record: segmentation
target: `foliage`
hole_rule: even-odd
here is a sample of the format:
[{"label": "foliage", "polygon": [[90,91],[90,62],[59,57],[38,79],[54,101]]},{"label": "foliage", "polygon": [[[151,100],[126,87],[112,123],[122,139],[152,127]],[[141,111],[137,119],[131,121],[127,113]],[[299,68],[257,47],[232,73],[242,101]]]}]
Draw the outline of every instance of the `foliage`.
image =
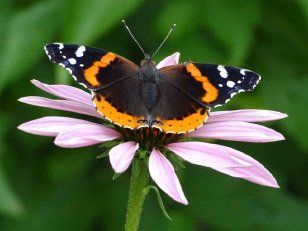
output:
[{"label": "foliage", "polygon": [[253,94],[242,94],[231,101],[224,109],[257,108],[278,110],[289,114],[289,119],[271,124],[287,136],[287,142],[271,144],[228,144],[253,156],[265,165],[277,178],[282,189],[274,190],[224,176],[207,169],[186,165],[185,169],[179,168],[179,175],[190,204],[186,207],[176,204],[162,193],[166,208],[173,220],[169,221],[161,213],[154,194],[150,194],[146,201],[140,230],[306,230],[308,225],[308,185],[307,181],[308,149],[308,128],[307,124],[308,80],[307,68],[308,64],[308,0],[281,1],[245,0],[168,1],[116,0],[112,1],[90,0],[17,1],[1,0],[0,5],[0,106],[0,230],[122,230],[124,222],[129,180],[128,173],[112,181],[113,173],[106,158],[94,158],[103,151],[97,147],[74,150],[66,150],[55,147],[49,138],[24,134],[16,129],[18,124],[45,115],[69,114],[42,109],[38,110],[16,102],[20,96],[44,94],[30,84],[29,80],[34,77],[44,82],[53,83],[57,81],[73,83],[59,68],[49,62],[43,51],[43,45],[48,42],[58,41],[102,47],[139,62],[143,56],[120,23],[124,17],[146,50],[153,51],[174,22],[178,27],[156,57],[157,61],[175,51],[181,52],[181,61],[190,59],[195,61],[226,64],[245,67],[259,72],[264,78]]}]

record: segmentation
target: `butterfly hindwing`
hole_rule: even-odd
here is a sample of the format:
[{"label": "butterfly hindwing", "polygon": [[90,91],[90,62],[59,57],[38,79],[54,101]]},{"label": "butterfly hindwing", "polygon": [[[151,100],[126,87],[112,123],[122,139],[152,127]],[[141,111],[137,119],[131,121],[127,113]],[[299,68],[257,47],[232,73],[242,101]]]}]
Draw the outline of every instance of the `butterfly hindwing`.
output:
[{"label": "butterfly hindwing", "polygon": [[132,129],[136,129],[142,126],[149,126],[145,124],[141,121],[145,121],[145,117],[147,114],[142,98],[140,97],[139,90],[141,88],[142,82],[140,78],[132,78],[126,80],[120,81],[107,88],[99,89],[93,93],[93,101],[96,106],[97,111],[103,115],[107,119],[120,126]]},{"label": "butterfly hindwing", "polygon": [[182,65],[176,65],[163,68],[159,70],[166,82],[169,82],[186,94],[197,100],[205,106],[208,107],[213,107],[222,105],[229,101],[234,95],[240,92],[249,91],[253,90],[260,80],[260,76],[257,74],[251,71],[234,67],[210,64],[193,63],[189,62]]},{"label": "butterfly hindwing", "polygon": [[132,62],[111,52],[96,48],[70,44],[54,43],[45,45],[45,51],[51,61],[60,65],[67,69],[74,78],[78,82],[91,90],[95,90],[106,87],[122,80],[131,78],[137,75],[138,66]]},{"label": "butterfly hindwing", "polygon": [[154,122],[152,126],[158,128],[166,133],[186,133],[194,130],[203,125],[208,117],[209,109],[205,107],[197,101],[192,98],[176,87],[168,82],[162,81],[159,85],[159,89],[161,96],[158,101],[156,105],[151,112],[152,119]]}]

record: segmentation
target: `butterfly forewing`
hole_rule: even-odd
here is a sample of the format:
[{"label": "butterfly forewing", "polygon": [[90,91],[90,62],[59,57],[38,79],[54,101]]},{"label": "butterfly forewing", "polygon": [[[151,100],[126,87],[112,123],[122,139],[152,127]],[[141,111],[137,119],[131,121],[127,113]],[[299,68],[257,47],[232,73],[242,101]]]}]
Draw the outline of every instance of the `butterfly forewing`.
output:
[{"label": "butterfly forewing", "polygon": [[176,65],[163,68],[159,70],[163,79],[179,89],[183,92],[207,107],[221,106],[227,102],[235,95],[240,92],[249,91],[253,90],[260,80],[260,75],[246,69],[242,69],[234,67],[211,64],[191,63],[189,62],[182,65]]},{"label": "butterfly forewing", "polygon": [[[228,102],[230,99],[238,93],[248,91],[252,91],[256,86],[259,82],[261,78],[258,74],[246,69],[243,69],[235,67],[219,65],[211,64],[207,64],[195,63],[193,64],[187,64],[195,67],[199,70],[193,78],[200,79],[205,89],[208,89],[209,92],[212,92],[212,95],[205,94],[203,102],[204,103],[211,107],[221,106]],[[186,64],[186,69],[189,68]]]},{"label": "butterfly forewing", "polygon": [[45,46],[46,53],[51,61],[60,65],[67,69],[77,82],[85,86],[91,90],[95,90],[109,86],[118,81],[119,81],[137,76],[138,66],[132,62],[111,52],[100,49],[77,45],[57,43],[52,43]]}]

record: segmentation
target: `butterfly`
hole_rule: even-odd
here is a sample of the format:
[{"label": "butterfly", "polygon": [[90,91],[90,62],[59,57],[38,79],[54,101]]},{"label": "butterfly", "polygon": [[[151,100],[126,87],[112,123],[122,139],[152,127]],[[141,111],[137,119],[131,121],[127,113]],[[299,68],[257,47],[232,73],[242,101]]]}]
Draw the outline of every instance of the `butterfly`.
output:
[{"label": "butterfly", "polygon": [[79,45],[55,43],[45,45],[45,51],[51,61],[60,65],[69,71],[76,81],[92,92],[94,105],[99,113],[106,119],[119,126],[131,129],[138,129],[142,127],[154,127],[165,133],[187,133],[194,130],[203,125],[209,115],[210,108],[223,105],[239,92],[252,91],[261,79],[259,75],[249,70],[228,66],[190,62],[165,67],[157,69],[155,64],[150,55],[145,54],[145,58],[141,62],[139,66],[129,60],[114,53],[105,50]]}]

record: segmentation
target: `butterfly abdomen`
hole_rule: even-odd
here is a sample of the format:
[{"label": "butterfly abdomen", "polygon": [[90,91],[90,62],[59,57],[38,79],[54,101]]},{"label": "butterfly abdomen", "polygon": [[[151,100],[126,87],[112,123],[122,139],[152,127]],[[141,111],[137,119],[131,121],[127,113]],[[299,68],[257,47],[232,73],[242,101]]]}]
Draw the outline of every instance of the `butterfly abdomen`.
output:
[{"label": "butterfly abdomen", "polygon": [[144,82],[143,83],[141,89],[141,96],[144,102],[146,109],[150,112],[153,107],[154,107],[157,102],[159,97],[159,93],[157,85],[158,84],[148,81]]}]

